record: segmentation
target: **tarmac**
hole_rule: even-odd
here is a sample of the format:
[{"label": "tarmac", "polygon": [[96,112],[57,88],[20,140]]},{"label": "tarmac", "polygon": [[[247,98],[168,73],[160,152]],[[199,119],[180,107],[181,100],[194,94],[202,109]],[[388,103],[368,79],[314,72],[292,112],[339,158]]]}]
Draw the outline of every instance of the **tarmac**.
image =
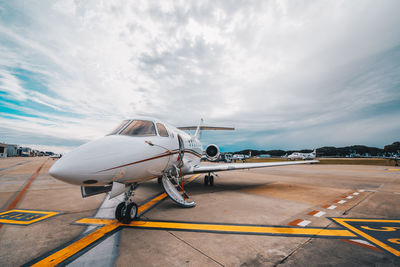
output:
[{"label": "tarmac", "polygon": [[48,170],[56,160],[45,157],[33,158],[12,158],[0,159],[0,266],[35,265],[102,266],[286,266],[354,265],[400,266],[400,168],[384,166],[340,165],[297,165],[237,171],[219,172],[213,187],[203,185],[203,175],[188,176],[185,190],[196,203],[196,207],[187,209],[178,206],[164,194],[156,180],[143,183],[139,186],[133,199],[140,206],[141,217],[127,226],[114,221],[114,210],[120,199],[110,200],[103,194],[83,199],[79,187],[61,182],[48,175]]}]

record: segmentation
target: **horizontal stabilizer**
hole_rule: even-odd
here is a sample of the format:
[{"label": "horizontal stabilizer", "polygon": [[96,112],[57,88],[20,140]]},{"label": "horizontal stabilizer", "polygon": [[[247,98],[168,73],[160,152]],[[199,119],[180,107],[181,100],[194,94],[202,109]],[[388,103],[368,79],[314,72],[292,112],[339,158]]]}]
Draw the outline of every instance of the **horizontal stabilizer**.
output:
[{"label": "horizontal stabilizer", "polygon": [[[208,126],[200,126],[200,130],[235,130],[235,128],[231,127],[224,127]],[[183,127],[178,127],[178,129],[183,130],[197,130],[198,126],[187,126]]]}]

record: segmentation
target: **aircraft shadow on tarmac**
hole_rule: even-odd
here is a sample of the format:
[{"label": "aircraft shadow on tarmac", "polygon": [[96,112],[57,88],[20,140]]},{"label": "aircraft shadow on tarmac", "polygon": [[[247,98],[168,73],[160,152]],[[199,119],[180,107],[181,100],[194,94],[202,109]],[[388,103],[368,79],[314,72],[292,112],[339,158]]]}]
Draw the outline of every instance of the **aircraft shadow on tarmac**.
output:
[{"label": "aircraft shadow on tarmac", "polygon": [[[212,186],[205,186],[202,181],[202,177],[196,180],[185,186],[185,191],[191,196],[213,193],[228,191],[233,191],[256,188],[270,184],[271,184],[272,186],[273,182],[268,182],[256,183],[252,182],[251,184],[238,183],[243,181],[233,182],[224,182],[218,183],[218,181]],[[140,187],[154,190],[154,193],[164,189],[156,182],[145,182],[141,184],[140,183]]]}]

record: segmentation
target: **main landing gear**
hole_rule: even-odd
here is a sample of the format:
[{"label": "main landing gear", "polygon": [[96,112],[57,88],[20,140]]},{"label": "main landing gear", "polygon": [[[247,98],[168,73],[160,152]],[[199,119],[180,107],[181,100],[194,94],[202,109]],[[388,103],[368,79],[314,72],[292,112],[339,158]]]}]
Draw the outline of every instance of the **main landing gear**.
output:
[{"label": "main landing gear", "polygon": [[136,219],[138,209],[136,204],[131,200],[131,197],[134,196],[134,191],[137,187],[137,185],[136,184],[132,184],[129,189],[125,194],[124,202],[121,202],[117,207],[115,211],[115,218],[125,224],[129,224],[132,220]]},{"label": "main landing gear", "polygon": [[205,175],[204,180],[204,185],[206,186],[210,185],[208,186],[213,186],[214,184],[214,176],[209,173],[208,175]]}]

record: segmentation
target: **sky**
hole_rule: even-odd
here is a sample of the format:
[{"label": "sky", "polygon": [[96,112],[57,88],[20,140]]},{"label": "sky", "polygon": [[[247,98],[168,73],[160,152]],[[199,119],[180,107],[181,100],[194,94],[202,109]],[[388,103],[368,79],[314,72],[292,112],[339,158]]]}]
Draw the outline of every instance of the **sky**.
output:
[{"label": "sky", "polygon": [[104,136],[123,120],[140,115],[156,117],[176,126],[197,125],[202,117],[205,125],[236,127],[232,132],[207,132],[202,135],[203,144],[215,143],[224,151],[235,151],[248,148],[257,149],[298,149],[359,144],[382,147],[400,139],[400,1],[337,0],[329,1],[166,1],[108,1],[94,0],[80,1],[66,0],[14,1],[0,0],[0,142],[14,143],[63,153],[86,142]]}]

